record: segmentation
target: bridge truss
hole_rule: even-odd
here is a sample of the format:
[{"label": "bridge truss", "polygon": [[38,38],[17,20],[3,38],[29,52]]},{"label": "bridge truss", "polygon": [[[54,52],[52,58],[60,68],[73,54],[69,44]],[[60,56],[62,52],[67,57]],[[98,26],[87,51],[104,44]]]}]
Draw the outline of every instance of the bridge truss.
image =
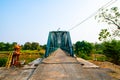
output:
[{"label": "bridge truss", "polygon": [[54,51],[59,48],[60,48],[65,51],[69,54],[71,54],[69,55],[73,57],[74,56],[72,44],[70,36],[70,33],[67,31],[52,31],[50,32],[49,33],[46,49],[45,56],[46,57],[47,57]]}]

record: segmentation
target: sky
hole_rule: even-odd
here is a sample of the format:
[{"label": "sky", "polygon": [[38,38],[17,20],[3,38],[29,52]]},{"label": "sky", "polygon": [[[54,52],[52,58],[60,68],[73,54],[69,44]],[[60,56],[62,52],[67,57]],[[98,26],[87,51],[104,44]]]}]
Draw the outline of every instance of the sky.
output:
[{"label": "sky", "polygon": [[[108,25],[102,23],[98,23],[94,18],[95,15],[93,16],[83,23],[73,28],[74,26],[80,23],[94,13],[100,8],[107,3],[111,1],[112,0],[0,0],[0,42],[8,42],[13,43],[11,42],[16,42],[19,44],[23,44],[26,42],[37,42],[43,45],[47,43],[48,35],[50,31],[58,31],[56,30],[60,28],[60,31],[69,31],[71,36],[72,43],[75,43],[76,41],[80,41],[84,40],[90,42],[99,42],[98,37],[98,35],[101,29],[108,27]],[[116,6],[120,7],[120,0],[114,0],[112,1],[117,1],[108,7],[112,7]]]}]

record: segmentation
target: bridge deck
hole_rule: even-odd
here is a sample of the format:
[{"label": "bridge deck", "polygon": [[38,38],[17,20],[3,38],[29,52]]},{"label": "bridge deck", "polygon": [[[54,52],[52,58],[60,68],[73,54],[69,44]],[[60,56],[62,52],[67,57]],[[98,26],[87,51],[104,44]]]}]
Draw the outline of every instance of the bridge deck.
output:
[{"label": "bridge deck", "polygon": [[66,54],[65,52],[60,49],[59,49],[52,54],[52,55],[47,58],[44,59],[40,65],[39,63],[39,65],[32,75],[29,80],[115,80],[113,79],[109,76],[99,69],[84,69],[81,65],[77,60],[76,58],[71,57],[67,55]]}]

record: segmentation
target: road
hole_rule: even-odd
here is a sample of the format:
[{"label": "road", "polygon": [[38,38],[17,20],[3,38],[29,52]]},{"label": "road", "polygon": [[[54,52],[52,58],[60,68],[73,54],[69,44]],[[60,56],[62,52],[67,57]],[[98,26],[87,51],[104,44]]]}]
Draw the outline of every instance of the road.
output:
[{"label": "road", "polygon": [[108,75],[107,75],[105,71],[100,69],[101,68],[84,68],[83,65],[80,64],[85,64],[79,61],[74,57],[71,57],[66,53],[60,49],[59,49],[57,50],[48,57],[44,59],[43,60],[38,66],[29,79],[30,80],[116,80],[114,79]]}]

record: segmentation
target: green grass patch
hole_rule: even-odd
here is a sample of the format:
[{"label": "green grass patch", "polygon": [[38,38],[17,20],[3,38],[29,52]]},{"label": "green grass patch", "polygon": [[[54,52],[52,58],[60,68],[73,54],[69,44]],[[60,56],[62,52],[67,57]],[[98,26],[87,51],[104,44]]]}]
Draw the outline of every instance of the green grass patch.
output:
[{"label": "green grass patch", "polygon": [[[39,50],[41,51],[35,50],[21,50],[21,52],[20,56],[19,61],[21,61],[25,60],[26,62],[25,63],[27,64],[32,61],[38,58],[42,58],[44,56],[45,50]],[[9,55],[9,53],[14,52],[12,51],[0,51],[0,67],[3,66],[5,66],[7,59]]]},{"label": "green grass patch", "polygon": [[2,67],[6,65],[7,59],[8,58],[0,58],[0,67]]},{"label": "green grass patch", "polygon": [[0,54],[10,53],[14,51],[0,51]]},{"label": "green grass patch", "polygon": [[105,55],[101,54],[93,54],[92,57],[93,60],[100,61],[107,61],[107,57]]}]

